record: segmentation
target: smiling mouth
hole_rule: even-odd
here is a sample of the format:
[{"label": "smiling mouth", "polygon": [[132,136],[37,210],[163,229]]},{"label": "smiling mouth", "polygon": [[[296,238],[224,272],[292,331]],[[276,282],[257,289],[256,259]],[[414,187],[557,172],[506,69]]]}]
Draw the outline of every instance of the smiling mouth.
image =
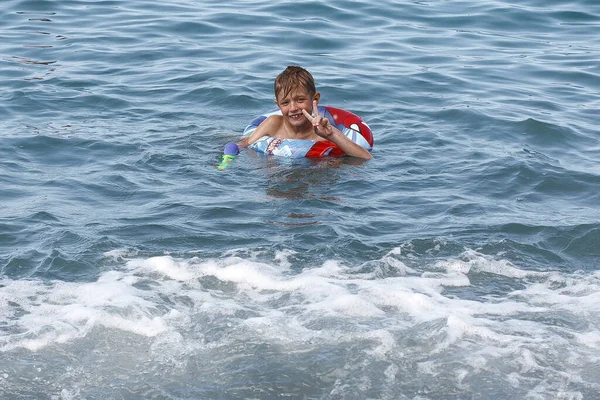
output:
[{"label": "smiling mouth", "polygon": [[303,116],[304,115],[300,113],[298,114],[289,115],[289,118],[293,120],[300,120]]}]

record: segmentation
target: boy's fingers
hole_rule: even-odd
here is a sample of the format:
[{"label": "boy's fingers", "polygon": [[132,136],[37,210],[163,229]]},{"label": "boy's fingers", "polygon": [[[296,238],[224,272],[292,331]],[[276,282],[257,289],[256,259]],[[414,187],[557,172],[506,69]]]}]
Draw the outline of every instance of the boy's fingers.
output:
[{"label": "boy's fingers", "polygon": [[314,119],[306,110],[302,109],[302,111],[306,118],[311,122],[315,121],[314,120]]},{"label": "boy's fingers", "polygon": [[313,111],[316,118],[320,117],[319,116],[318,104],[316,100],[313,100]]}]

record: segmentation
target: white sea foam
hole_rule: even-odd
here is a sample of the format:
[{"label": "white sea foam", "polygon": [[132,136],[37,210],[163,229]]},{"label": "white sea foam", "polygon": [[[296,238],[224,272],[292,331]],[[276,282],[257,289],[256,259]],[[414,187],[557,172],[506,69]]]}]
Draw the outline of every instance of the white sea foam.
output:
[{"label": "white sea foam", "polygon": [[86,336],[93,327],[100,326],[126,331],[145,336],[155,336],[168,329],[161,317],[153,315],[157,304],[146,298],[133,285],[138,281],[134,276],[116,271],[110,271],[101,275],[95,283],[42,282],[34,280],[24,281],[3,280],[0,292],[0,302],[5,318],[4,322],[9,328],[7,334],[0,337],[0,349],[5,351],[15,347],[24,347],[34,351],[54,343],[64,343]]},{"label": "white sea foam", "polygon": [[436,263],[435,267],[450,272],[454,272],[464,274],[471,272],[485,272],[507,277],[516,278],[521,278],[545,276],[549,274],[540,272],[520,269],[507,260],[496,260],[477,252],[473,250],[467,250],[462,254],[460,259],[447,260],[441,261]]},{"label": "white sea foam", "polygon": [[[373,363],[380,362],[387,365],[381,373],[389,383],[411,362],[422,376],[445,375],[462,387],[496,370],[506,371],[502,379],[512,387],[531,387],[531,399],[555,389],[574,396],[567,388],[543,383],[553,379],[585,381],[589,388],[599,384],[599,380],[585,378],[585,367],[597,363],[600,344],[599,312],[600,274],[533,273],[502,260],[498,261],[470,252],[457,260],[438,262],[418,272],[413,268],[397,268],[396,275],[383,277],[376,268],[358,270],[333,260],[294,273],[289,269],[291,253],[281,252],[271,264],[231,255],[221,259],[178,259],[168,256],[123,260],[118,269],[103,273],[94,282],[73,282],[3,279],[0,283],[0,350],[5,353],[26,349],[40,352],[47,348],[92,338],[94,330],[117,339],[120,334],[137,335],[148,340],[149,354],[162,362],[176,363],[201,349],[225,349],[239,342],[263,342],[285,347],[289,352],[342,345],[354,347]],[[483,271],[513,279],[519,288],[490,296],[460,296],[471,288],[471,274]],[[445,357],[451,357],[460,368],[451,373],[444,368]],[[390,253],[378,261],[385,264],[399,255]],[[538,374],[546,376],[543,380],[531,377]]]}]

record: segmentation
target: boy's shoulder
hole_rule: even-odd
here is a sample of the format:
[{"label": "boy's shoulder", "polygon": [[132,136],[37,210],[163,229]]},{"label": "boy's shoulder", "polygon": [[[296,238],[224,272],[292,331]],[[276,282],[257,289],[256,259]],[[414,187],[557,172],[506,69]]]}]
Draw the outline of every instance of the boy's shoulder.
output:
[{"label": "boy's shoulder", "polygon": [[267,133],[272,136],[276,136],[279,132],[279,131],[283,129],[283,115],[270,115],[260,124]]},{"label": "boy's shoulder", "polygon": [[283,116],[279,114],[272,114],[274,115],[269,115],[265,120],[266,123],[267,121],[272,124],[275,123],[279,123],[280,125],[283,121]]}]

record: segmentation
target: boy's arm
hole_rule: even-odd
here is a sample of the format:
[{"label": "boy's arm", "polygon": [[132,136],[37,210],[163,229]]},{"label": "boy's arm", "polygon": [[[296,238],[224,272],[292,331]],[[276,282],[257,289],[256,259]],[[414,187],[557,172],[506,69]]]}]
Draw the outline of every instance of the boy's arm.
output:
[{"label": "boy's arm", "polygon": [[373,158],[370,152],[352,141],[344,135],[341,131],[331,124],[327,118],[320,116],[318,111],[317,102],[313,101],[313,108],[315,115],[313,118],[304,108],[302,111],[306,117],[308,119],[312,122],[316,134],[334,143],[347,155],[364,159],[371,159]]},{"label": "boy's arm", "polygon": [[[351,140],[347,137],[338,129],[330,124],[329,125],[331,129],[327,134],[322,134],[317,130],[317,134],[322,137],[333,143],[343,151],[346,155],[368,160],[373,158],[370,152],[361,146]],[[327,118],[324,119],[328,122]]]},{"label": "boy's arm", "polygon": [[255,130],[251,135],[244,138],[240,140],[237,144],[240,147],[246,147],[252,144],[262,137],[274,131],[274,128],[276,128],[276,116],[270,116],[265,119]]}]

